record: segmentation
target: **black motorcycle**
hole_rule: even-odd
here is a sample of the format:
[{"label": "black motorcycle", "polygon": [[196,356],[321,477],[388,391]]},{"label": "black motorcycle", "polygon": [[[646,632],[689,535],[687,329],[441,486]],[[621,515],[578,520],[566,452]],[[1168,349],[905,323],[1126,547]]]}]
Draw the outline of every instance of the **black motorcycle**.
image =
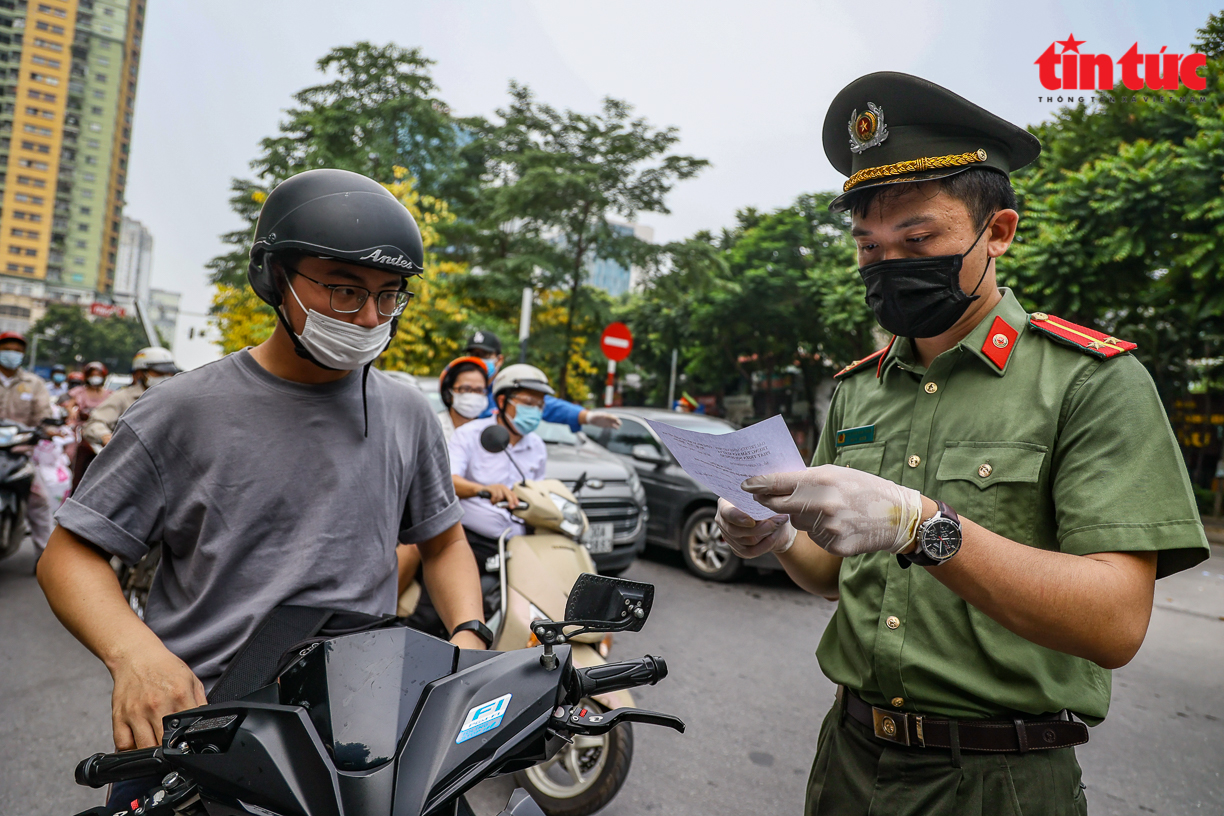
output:
[{"label": "black motorcycle", "polygon": [[[573,667],[568,640],[585,632],[640,631],[651,609],[654,590],[652,585],[584,573],[572,588],[563,622],[535,621],[531,626],[542,647],[506,652],[460,650],[444,641],[392,623],[336,636],[320,624],[331,612],[286,606],[258,629],[214,688],[208,705],[165,717],[162,746],[90,757],[77,765],[76,782],[93,787],[140,778],[161,780],[142,797],[120,808],[95,807],[78,816],[414,816],[471,814],[462,794],[486,778],[520,771],[551,758],[576,735],[599,735],[630,721],[685,730],[679,718],[628,707],[602,713],[582,706],[582,698],[657,682],[668,674],[664,661],[656,656],[584,669]],[[501,816],[543,816],[522,789],[515,791]],[[267,648],[288,631],[325,633],[301,641],[283,652]],[[233,701],[217,701],[239,691],[245,692]]]},{"label": "black motorcycle", "polygon": [[[50,437],[42,427],[32,428],[17,423],[0,421],[0,559],[7,558],[17,552],[25,536],[25,522],[29,496],[35,475],[35,467],[29,455],[36,443]],[[43,425],[54,425],[63,424],[60,420],[48,420]]]}]

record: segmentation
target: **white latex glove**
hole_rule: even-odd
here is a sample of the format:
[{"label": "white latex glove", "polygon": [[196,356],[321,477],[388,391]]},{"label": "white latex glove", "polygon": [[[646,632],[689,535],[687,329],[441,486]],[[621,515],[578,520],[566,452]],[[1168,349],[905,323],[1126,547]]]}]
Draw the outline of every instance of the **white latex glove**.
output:
[{"label": "white latex glove", "polygon": [[796,528],[807,531],[815,543],[834,555],[845,557],[878,551],[899,552],[907,547],[915,536],[922,512],[921,496],[918,491],[900,486],[883,478],[857,470],[833,465],[824,465],[803,471],[753,477],[743,482],[742,489],[754,495],[758,502],[776,512],[787,515]]},{"label": "white latex glove", "polygon": [[618,429],[621,425],[621,419],[613,413],[600,411],[593,411],[587,410],[586,423],[595,425],[603,428]]},{"label": "white latex glove", "polygon": [[733,552],[742,558],[752,558],[771,552],[786,552],[794,542],[796,532],[786,515],[779,515],[760,521],[755,520],[726,500],[720,498],[715,521]]}]

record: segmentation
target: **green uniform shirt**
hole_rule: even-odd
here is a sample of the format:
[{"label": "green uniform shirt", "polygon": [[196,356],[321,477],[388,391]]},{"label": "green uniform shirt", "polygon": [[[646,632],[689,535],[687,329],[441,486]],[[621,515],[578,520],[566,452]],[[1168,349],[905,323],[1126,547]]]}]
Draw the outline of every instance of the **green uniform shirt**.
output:
[{"label": "green uniform shirt", "polygon": [[[949,504],[957,513],[1002,536],[1028,546],[1080,555],[1099,552],[1158,551],[1158,578],[1188,568],[1208,557],[1209,551],[1183,460],[1150,375],[1129,353],[1105,361],[1028,328],[1028,315],[1006,288],[1001,302],[958,346],[938,356],[927,370],[916,362],[910,341],[899,337],[882,359],[878,379],[874,364],[844,379],[835,393],[813,464],[836,464],[875,474]],[[1003,717],[1015,712],[1037,715],[1067,708],[1092,725],[1104,719],[1110,702],[1111,672],[1087,660],[1039,646],[1015,635],[952,592],[921,567],[901,568],[893,554],[876,553],[844,559],[839,573],[840,603],[816,651],[822,670],[833,682],[846,685],[872,704],[890,707],[900,697],[903,710],[961,719]],[[982,347],[993,339],[996,315],[1018,333],[1001,370]]]}]

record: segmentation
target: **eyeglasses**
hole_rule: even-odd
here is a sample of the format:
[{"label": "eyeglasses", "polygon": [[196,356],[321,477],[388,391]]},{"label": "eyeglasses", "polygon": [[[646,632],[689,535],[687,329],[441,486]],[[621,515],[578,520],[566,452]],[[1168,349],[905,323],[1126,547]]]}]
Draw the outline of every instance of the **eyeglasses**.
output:
[{"label": "eyeglasses", "polygon": [[510,401],[520,405],[535,407],[542,409],[546,403],[542,397],[527,397],[523,395],[515,395],[510,397]]},{"label": "eyeglasses", "polygon": [[347,284],[326,284],[307,276],[296,269],[288,268],[293,273],[330,291],[330,307],[334,312],[342,314],[358,313],[372,294],[376,295],[377,312],[384,317],[395,317],[401,314],[414,294],[406,290],[386,291],[374,293],[365,288]]},{"label": "eyeglasses", "polygon": [[459,386],[451,389],[452,393],[458,394],[481,395],[486,395],[488,391],[484,388],[469,386]]}]

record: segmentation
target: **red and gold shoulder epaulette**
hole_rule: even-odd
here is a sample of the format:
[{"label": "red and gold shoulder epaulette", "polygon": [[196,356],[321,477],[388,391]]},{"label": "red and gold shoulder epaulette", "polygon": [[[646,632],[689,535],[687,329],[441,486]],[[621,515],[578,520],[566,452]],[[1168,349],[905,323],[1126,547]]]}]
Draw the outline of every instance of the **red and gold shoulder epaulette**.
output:
[{"label": "red and gold shoulder epaulette", "polygon": [[1040,312],[1036,312],[1029,316],[1029,327],[1066,345],[1072,346],[1102,359],[1108,359],[1121,354],[1132,351],[1138,347],[1135,343],[1115,338],[1093,329],[1073,323],[1059,317]]},{"label": "red and gold shoulder epaulette", "polygon": [[870,365],[875,364],[877,377],[880,375],[880,367],[885,357],[895,341],[895,336],[890,341],[887,346],[867,356],[848,365],[834,375],[834,379],[841,379],[865,369]]}]

